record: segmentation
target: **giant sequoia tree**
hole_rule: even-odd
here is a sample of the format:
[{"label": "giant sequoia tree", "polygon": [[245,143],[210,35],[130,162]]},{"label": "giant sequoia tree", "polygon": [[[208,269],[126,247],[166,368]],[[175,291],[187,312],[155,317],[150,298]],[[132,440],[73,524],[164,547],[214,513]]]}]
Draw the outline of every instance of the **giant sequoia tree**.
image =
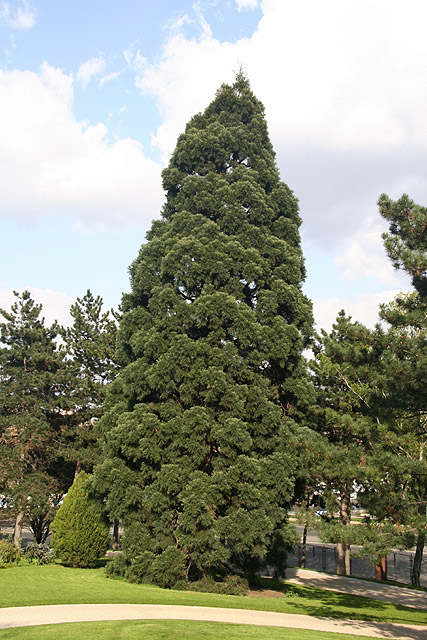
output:
[{"label": "giant sequoia tree", "polygon": [[130,266],[131,292],[123,297],[123,314],[118,337],[118,351],[124,367],[110,390],[103,426],[107,460],[97,469],[95,482],[106,494],[110,518],[121,518],[125,526],[124,547],[128,574],[139,579],[153,578],[168,586],[179,580],[196,580],[238,566],[250,577],[264,560],[282,570],[286,544],[294,541],[287,523],[286,507],[292,499],[295,468],[292,451],[286,447],[288,430],[299,409],[310,399],[302,351],[310,339],[312,325],[311,304],[301,292],[304,270],[298,227],[300,223],[297,200],[279,177],[261,103],[254,96],[244,75],[239,73],[233,86],[223,85],[205,112],[192,118],[178,142],[168,167],[162,172],[166,198],[161,220],[154,222],[135,262]]}]

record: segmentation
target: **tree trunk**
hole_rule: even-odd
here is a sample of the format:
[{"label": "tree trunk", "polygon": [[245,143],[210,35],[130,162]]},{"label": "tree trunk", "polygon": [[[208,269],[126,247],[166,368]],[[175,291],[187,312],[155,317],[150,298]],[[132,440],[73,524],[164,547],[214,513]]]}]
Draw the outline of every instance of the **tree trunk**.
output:
[{"label": "tree trunk", "polygon": [[377,563],[375,567],[375,579],[378,581],[382,581],[387,580],[387,557],[383,556],[381,559],[380,563]]},{"label": "tree trunk", "polygon": [[[342,541],[337,544],[337,574],[351,576],[350,555],[350,544],[344,541]],[[351,521],[350,494],[346,484],[341,491],[340,512],[339,517],[340,523],[346,527],[351,527]]]},{"label": "tree trunk", "polygon": [[77,460],[75,470],[74,477],[74,481],[76,480],[81,470],[81,464],[79,460]]},{"label": "tree trunk", "polygon": [[337,574],[340,575],[345,575],[346,571],[345,558],[345,545],[342,541],[336,545],[337,557]]},{"label": "tree trunk", "polygon": [[49,534],[50,523],[50,519],[43,514],[42,514],[32,519],[29,524],[35,540],[39,545],[45,543],[47,538]]},{"label": "tree trunk", "polygon": [[307,532],[307,524],[305,524],[304,527],[302,541],[302,549],[301,564],[301,568],[306,568],[306,552]]},{"label": "tree trunk", "polygon": [[[302,542],[302,548],[301,567],[305,569],[306,567],[306,550],[307,534],[308,528],[307,521],[304,525],[303,535]],[[306,509],[308,510],[311,501],[312,495],[308,494],[306,498]]]},{"label": "tree trunk", "polygon": [[424,529],[420,529],[418,532],[415,556],[411,576],[411,584],[420,587],[420,575],[423,557],[424,546],[426,539],[426,533]]},{"label": "tree trunk", "polygon": [[19,511],[16,516],[14,529],[13,540],[13,544],[19,551],[21,547],[22,529],[23,525],[24,511]]},{"label": "tree trunk", "polygon": [[112,549],[116,551],[119,547],[119,520],[115,519],[113,522],[113,528],[112,545]]},{"label": "tree trunk", "polygon": [[350,576],[351,574],[351,563],[350,546],[349,544],[345,544],[345,575]]}]

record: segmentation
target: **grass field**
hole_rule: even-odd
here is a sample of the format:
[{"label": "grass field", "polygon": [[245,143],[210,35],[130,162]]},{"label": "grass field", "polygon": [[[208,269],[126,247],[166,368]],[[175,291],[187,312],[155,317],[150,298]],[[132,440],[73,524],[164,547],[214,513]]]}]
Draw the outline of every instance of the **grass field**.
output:
[{"label": "grass field", "polygon": [[[360,636],[293,629],[280,629],[269,627],[255,627],[247,625],[240,625],[206,622],[170,621],[120,621],[114,622],[76,623],[65,625],[47,625],[39,627],[0,630],[0,640],[74,640],[79,637],[95,640],[174,640],[178,637],[182,640],[249,640],[360,640]],[[374,640],[365,635],[362,640]]]},{"label": "grass field", "polygon": [[427,612],[354,596],[293,585],[281,585],[283,597],[266,597],[230,596],[182,591],[165,590],[154,586],[132,584],[119,580],[114,580],[107,578],[103,569],[73,569],[54,564],[42,566],[25,565],[8,567],[0,570],[0,607],[55,604],[102,603],[168,604],[249,609],[294,613],[316,616],[414,624],[427,624]]},{"label": "grass field", "polygon": [[[74,640],[79,637],[95,640],[174,640],[178,637],[182,640],[249,640],[360,640],[360,636],[293,629],[280,629],[269,627],[255,627],[247,625],[240,625],[206,622],[170,621],[120,621],[116,622],[78,623],[63,625],[50,625],[13,629],[0,630],[0,640]],[[374,640],[365,635],[362,640]]]}]

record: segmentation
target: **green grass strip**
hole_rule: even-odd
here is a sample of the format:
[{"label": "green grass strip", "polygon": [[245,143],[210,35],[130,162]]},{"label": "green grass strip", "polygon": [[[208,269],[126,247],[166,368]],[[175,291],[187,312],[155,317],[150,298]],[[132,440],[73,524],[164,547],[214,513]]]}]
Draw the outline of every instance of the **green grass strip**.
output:
[{"label": "green grass strip", "polygon": [[427,624],[427,611],[407,608],[403,606],[330,591],[294,585],[281,586],[286,597],[265,597],[231,596],[183,591],[167,590],[154,586],[132,584],[121,580],[114,580],[107,578],[103,569],[77,569],[67,568],[57,564],[41,566],[19,566],[0,569],[0,607],[59,604],[102,603],[161,604],[234,608],[292,613],[335,618],[344,618],[385,622]]},{"label": "green grass strip", "polygon": [[[92,640],[174,640],[178,637],[182,640],[241,640],[360,640],[360,636],[303,630],[228,624],[224,623],[187,621],[129,621],[60,624],[0,630],[0,640],[74,640],[78,638],[88,638]],[[363,640],[374,640],[365,636]]]}]

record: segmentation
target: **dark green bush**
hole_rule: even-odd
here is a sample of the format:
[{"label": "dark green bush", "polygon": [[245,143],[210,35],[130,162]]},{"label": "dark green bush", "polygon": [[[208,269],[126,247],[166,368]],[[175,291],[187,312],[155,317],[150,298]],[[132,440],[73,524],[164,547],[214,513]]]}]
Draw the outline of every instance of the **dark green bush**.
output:
[{"label": "dark green bush", "polygon": [[95,501],[90,499],[85,488],[85,484],[89,476],[83,470],[78,476],[70,489],[56,515],[51,527],[52,533],[52,546],[64,565],[83,568],[96,566],[97,560],[104,555],[108,547],[110,539],[108,525],[103,516],[101,506]]},{"label": "dark green bush", "polygon": [[246,580],[240,576],[236,575],[229,575],[224,577],[224,579],[216,581],[211,577],[205,577],[191,584],[190,588],[192,591],[224,594],[231,595],[247,595],[248,588],[248,584]]},{"label": "dark green bush", "polygon": [[185,588],[187,584],[186,567],[186,556],[182,551],[173,546],[169,546],[158,556],[156,556],[152,564],[153,575],[157,583],[161,586],[167,588]]},{"label": "dark green bush", "polygon": [[114,578],[118,578],[125,577],[125,574],[129,566],[129,564],[126,560],[125,556],[123,552],[118,552],[114,557],[106,566],[106,573],[108,577]]},{"label": "dark green bush", "polygon": [[126,571],[125,576],[130,582],[152,584],[154,581],[153,566],[154,554],[149,551],[145,551],[133,558],[130,565]]}]

